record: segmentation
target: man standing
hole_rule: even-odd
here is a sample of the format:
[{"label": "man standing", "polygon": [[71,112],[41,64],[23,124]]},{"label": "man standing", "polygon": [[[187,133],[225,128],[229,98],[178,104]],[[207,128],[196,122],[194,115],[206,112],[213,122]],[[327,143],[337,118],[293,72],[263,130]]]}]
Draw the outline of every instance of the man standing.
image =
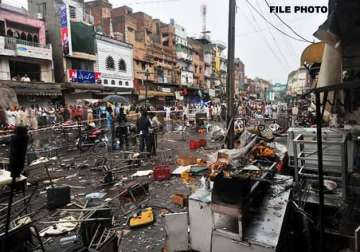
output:
[{"label": "man standing", "polygon": [[137,127],[138,133],[140,136],[140,151],[142,154],[145,150],[145,145],[146,147],[146,151],[149,152],[150,152],[149,135],[149,130],[151,126],[151,123],[147,115],[147,111],[145,109],[141,111],[141,116],[138,120],[137,123]]},{"label": "man standing", "polygon": [[117,136],[118,135],[120,142],[120,147],[122,150],[124,143],[125,145],[127,150],[128,146],[128,135],[127,122],[127,118],[122,107],[120,107],[119,110],[119,112],[117,116],[117,120],[119,124],[118,132]]}]

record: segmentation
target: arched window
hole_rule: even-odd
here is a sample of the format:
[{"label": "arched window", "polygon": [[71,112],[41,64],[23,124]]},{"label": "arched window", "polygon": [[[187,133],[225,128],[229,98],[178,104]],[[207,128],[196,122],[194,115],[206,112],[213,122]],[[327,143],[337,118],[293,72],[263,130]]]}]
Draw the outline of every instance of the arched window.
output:
[{"label": "arched window", "polygon": [[23,32],[22,32],[20,37],[22,41],[23,40],[26,40],[27,38],[26,34]]},{"label": "arched window", "polygon": [[111,80],[111,85],[115,85],[115,80]]},{"label": "arched window", "polygon": [[126,71],[126,64],[124,60],[122,59],[120,59],[118,65],[119,71]]},{"label": "arched window", "polygon": [[126,86],[129,86],[129,82],[127,80],[125,83]]},{"label": "arched window", "polygon": [[104,79],[104,84],[107,85],[108,84],[108,80],[106,79]]},{"label": "arched window", "polygon": [[33,42],[33,38],[31,34],[29,33],[27,36],[27,41],[32,42]]},{"label": "arched window", "polygon": [[39,41],[37,35],[34,35],[33,38],[33,42],[38,43],[39,43]]},{"label": "arched window", "polygon": [[122,84],[122,81],[119,81],[119,86],[122,86],[123,82]]},{"label": "arched window", "polygon": [[10,29],[8,29],[7,32],[7,36],[12,37],[14,36],[12,35],[14,35],[12,30]]},{"label": "arched window", "polygon": [[106,69],[109,70],[115,70],[115,64],[114,59],[110,56],[109,55],[106,59],[106,64],[105,62],[106,66]]}]

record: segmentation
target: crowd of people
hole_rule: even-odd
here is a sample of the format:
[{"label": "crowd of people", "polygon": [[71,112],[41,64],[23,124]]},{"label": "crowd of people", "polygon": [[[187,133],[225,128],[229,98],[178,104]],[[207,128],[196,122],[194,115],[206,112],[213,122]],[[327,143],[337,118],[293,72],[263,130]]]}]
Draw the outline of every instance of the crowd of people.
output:
[{"label": "crowd of people", "polygon": [[[33,105],[26,107],[16,107],[8,108],[4,111],[1,122],[2,129],[7,129],[11,130],[18,126],[25,126],[32,130],[56,125],[60,125],[67,122],[72,123],[82,122],[91,127],[101,127],[107,129],[110,145],[113,146],[115,139],[121,149],[129,147],[129,134],[136,135],[139,140],[139,148],[140,152],[156,153],[156,138],[157,132],[167,125],[166,122],[178,120],[178,122],[188,126],[190,121],[194,119],[199,113],[203,115],[207,121],[226,121],[226,104],[218,104],[210,102],[198,104],[167,106],[155,107],[150,105],[146,107],[99,101],[92,103],[84,103],[65,106],[49,104],[45,106]],[[234,105],[236,117],[244,117],[249,116],[255,118],[253,114],[276,120],[277,114],[281,109],[281,105],[248,100]],[[128,126],[132,124],[133,128]]]}]

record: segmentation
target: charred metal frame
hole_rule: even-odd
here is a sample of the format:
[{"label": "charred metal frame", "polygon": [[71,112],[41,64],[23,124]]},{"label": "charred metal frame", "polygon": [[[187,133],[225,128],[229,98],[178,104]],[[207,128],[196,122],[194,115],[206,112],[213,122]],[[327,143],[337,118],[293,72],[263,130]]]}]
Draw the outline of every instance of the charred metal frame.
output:
[{"label": "charred metal frame", "polygon": [[[319,234],[319,251],[324,251],[324,188],[323,161],[322,138],[322,119],[324,114],[325,108],[327,102],[327,96],[329,92],[333,92],[337,93],[341,90],[345,91],[349,91],[355,89],[360,88],[360,81],[350,81],[348,82],[340,83],[317,88],[311,90],[307,93],[304,96],[314,93],[316,98],[316,115],[317,135],[318,163],[318,167],[319,199]],[[322,92],[324,95],[323,103],[321,103],[321,96]],[[321,111],[321,106],[324,108]]]}]

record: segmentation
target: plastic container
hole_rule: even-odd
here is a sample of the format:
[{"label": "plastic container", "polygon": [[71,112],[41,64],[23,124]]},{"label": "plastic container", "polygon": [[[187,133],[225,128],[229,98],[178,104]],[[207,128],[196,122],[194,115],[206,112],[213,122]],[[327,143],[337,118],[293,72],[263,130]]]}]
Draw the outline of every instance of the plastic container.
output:
[{"label": "plastic container", "polygon": [[189,149],[191,150],[195,150],[200,147],[198,147],[198,144],[199,146],[198,141],[194,140],[190,140],[189,145]]},{"label": "plastic container", "polygon": [[166,165],[158,165],[160,166],[156,166],[153,171],[153,179],[156,181],[161,181],[170,179],[171,175],[171,173],[170,168]]},{"label": "plastic container", "polygon": [[199,142],[200,147],[206,146],[207,142],[205,139],[200,139]]}]

